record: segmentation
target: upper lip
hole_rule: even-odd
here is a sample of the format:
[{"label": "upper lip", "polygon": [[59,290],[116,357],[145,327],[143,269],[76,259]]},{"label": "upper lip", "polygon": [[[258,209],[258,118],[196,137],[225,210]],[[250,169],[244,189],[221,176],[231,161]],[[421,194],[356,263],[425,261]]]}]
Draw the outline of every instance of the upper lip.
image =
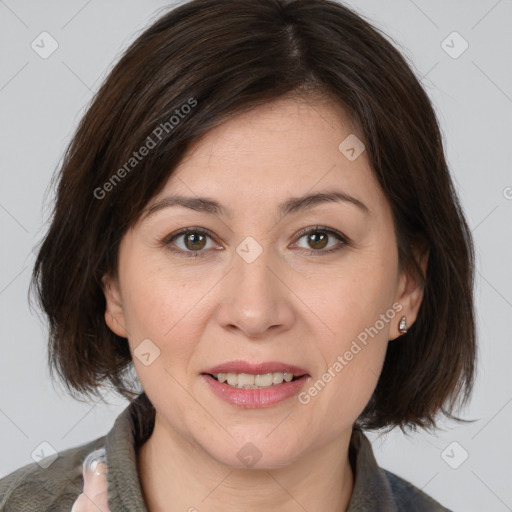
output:
[{"label": "upper lip", "polygon": [[288,364],[283,362],[272,361],[257,363],[252,363],[241,360],[234,360],[217,365],[206,370],[202,373],[208,374],[229,373],[242,373],[253,374],[255,375],[276,372],[291,373],[297,377],[309,374],[306,370],[297,366]]}]

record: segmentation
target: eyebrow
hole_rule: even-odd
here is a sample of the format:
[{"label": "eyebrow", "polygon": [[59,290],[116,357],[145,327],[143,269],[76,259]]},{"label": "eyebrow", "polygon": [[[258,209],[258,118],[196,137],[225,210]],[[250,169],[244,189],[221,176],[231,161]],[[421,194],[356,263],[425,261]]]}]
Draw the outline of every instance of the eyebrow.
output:
[{"label": "eyebrow", "polygon": [[[280,213],[281,217],[287,215],[312,208],[323,203],[338,202],[353,204],[366,215],[370,213],[368,207],[360,200],[342,191],[334,190],[305,195],[300,197],[293,197],[280,204],[278,208]],[[192,210],[217,216],[223,216],[229,218],[233,218],[233,214],[232,210],[222,205],[218,201],[205,197],[190,197],[174,195],[165,197],[146,208],[143,213],[146,218],[165,208],[178,206],[188,208]]]}]

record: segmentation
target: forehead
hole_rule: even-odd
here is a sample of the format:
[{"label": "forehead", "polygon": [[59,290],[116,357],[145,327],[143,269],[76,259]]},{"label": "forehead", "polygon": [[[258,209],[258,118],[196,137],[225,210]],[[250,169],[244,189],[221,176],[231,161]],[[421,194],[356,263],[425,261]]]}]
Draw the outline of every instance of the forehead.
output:
[{"label": "forehead", "polygon": [[[307,100],[289,96],[236,116],[214,128],[193,143],[180,163],[174,170],[160,194],[150,204],[170,194],[215,197],[232,212],[241,207],[251,207],[282,203],[284,198],[300,196],[309,193],[337,189],[370,205],[384,200],[380,187],[372,171],[359,134],[343,108],[337,103],[327,100]],[[354,153],[346,152],[347,146],[353,146],[361,154],[354,159]]]}]

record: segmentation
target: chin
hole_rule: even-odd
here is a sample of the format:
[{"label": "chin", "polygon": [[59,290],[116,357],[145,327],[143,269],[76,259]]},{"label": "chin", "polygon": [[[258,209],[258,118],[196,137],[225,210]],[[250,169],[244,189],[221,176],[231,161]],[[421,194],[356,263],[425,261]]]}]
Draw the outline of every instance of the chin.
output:
[{"label": "chin", "polygon": [[299,447],[297,441],[289,438],[284,439],[276,435],[274,439],[270,439],[273,435],[267,436],[271,430],[265,429],[264,433],[255,431],[253,435],[250,432],[240,433],[225,443],[218,443],[213,446],[206,446],[207,450],[211,455],[217,461],[233,468],[242,469],[259,469],[266,470],[284,467],[294,462],[297,457]]}]

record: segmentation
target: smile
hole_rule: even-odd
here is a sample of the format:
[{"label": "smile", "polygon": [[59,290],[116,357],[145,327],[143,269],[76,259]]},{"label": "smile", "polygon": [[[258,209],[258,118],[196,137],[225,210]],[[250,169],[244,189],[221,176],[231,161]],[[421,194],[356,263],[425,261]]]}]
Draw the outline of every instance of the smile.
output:
[{"label": "smile", "polygon": [[271,372],[267,373],[254,375],[247,373],[224,373],[212,374],[212,377],[222,383],[226,382],[229,386],[237,388],[252,389],[266,388],[282,384],[284,382],[282,381],[289,382],[299,377],[287,372]]},{"label": "smile", "polygon": [[[207,384],[209,389],[218,397],[232,405],[242,408],[249,408],[253,409],[269,407],[280,403],[292,397],[300,392],[309,378],[309,375],[295,376],[291,374],[286,375],[280,372],[274,372],[269,374],[256,375],[240,374],[226,374],[222,377],[226,380],[222,382],[212,374],[201,374],[201,376]],[[280,384],[272,382],[270,385],[262,386],[254,384],[247,384],[245,380],[255,382],[257,377],[262,377],[268,382],[271,374],[273,382],[274,377],[274,373],[278,374],[275,380],[281,380]],[[230,375],[232,384],[229,384],[228,379]],[[239,378],[245,383],[240,383]]]}]

